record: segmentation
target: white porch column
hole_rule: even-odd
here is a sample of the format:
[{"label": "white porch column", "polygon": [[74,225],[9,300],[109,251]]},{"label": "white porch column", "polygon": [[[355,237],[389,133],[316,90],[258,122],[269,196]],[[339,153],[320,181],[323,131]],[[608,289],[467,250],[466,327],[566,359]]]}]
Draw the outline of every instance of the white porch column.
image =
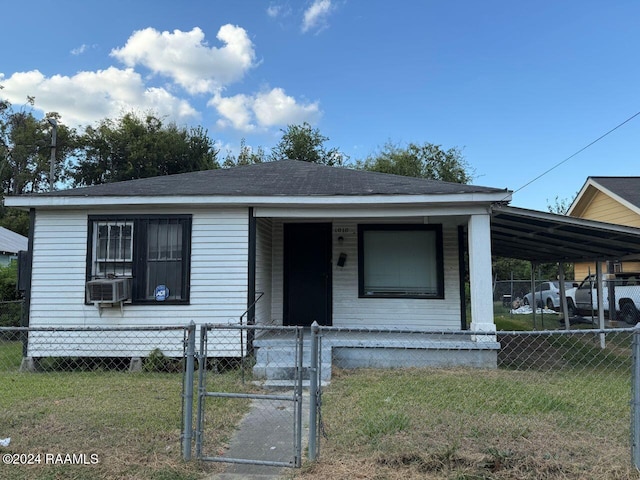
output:
[{"label": "white porch column", "polygon": [[[470,216],[468,224],[469,260],[471,313],[471,331],[495,332],[496,328],[494,320],[493,303],[492,278],[490,214],[479,214]],[[478,336],[477,341],[495,341],[493,337],[486,337]]]}]

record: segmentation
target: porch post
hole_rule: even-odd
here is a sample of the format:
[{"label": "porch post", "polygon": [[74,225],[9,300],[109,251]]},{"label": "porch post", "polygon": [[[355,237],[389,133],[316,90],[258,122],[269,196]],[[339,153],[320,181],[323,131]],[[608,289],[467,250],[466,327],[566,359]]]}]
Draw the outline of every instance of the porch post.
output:
[{"label": "porch post", "polygon": [[[477,214],[470,217],[468,225],[469,268],[470,276],[471,316],[471,331],[495,332],[496,328],[494,320],[492,283],[490,214]],[[475,337],[479,341],[494,341],[494,337]]]},{"label": "porch post", "polygon": [[465,241],[464,227],[461,224],[458,228],[458,258],[459,266],[458,270],[459,278],[460,304],[461,328],[463,330],[468,330],[469,328],[467,324],[467,307],[465,283],[466,273],[466,266],[465,255],[467,248]]},{"label": "porch post", "polygon": [[253,207],[249,207],[248,212],[248,268],[247,303],[248,314],[247,319],[247,323],[251,325],[255,324],[256,279],[256,241],[257,233],[256,220]]}]

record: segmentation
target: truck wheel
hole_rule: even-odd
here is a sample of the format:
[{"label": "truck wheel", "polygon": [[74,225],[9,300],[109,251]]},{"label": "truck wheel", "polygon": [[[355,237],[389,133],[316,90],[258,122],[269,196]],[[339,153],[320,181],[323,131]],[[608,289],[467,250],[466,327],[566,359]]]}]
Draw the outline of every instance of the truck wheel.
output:
[{"label": "truck wheel", "polygon": [[567,301],[567,306],[568,312],[567,312],[569,317],[573,317],[576,316],[576,308],[574,304],[572,299],[568,298]]},{"label": "truck wheel", "polygon": [[621,305],[621,309],[620,316],[622,320],[626,323],[631,325],[635,325],[640,319],[640,315],[634,304],[631,302],[626,302]]}]

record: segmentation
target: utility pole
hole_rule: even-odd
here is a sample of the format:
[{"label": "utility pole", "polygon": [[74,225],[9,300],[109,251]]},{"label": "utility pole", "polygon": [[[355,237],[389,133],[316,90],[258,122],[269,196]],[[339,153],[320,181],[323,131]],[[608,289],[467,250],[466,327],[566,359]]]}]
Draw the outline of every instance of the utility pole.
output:
[{"label": "utility pole", "polygon": [[50,191],[54,191],[55,175],[55,157],[56,153],[57,131],[57,121],[53,118],[49,118],[48,121],[52,126],[51,143],[50,169],[49,181]]}]

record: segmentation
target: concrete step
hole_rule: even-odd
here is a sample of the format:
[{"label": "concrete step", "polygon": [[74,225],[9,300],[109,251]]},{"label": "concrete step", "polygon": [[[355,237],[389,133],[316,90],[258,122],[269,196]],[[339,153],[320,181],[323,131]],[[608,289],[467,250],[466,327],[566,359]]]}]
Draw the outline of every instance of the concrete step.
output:
[{"label": "concrete step", "polygon": [[[292,363],[296,362],[298,354],[294,349],[290,349],[286,347],[261,346],[256,348],[256,357],[258,361],[271,364]],[[302,354],[303,364],[310,364],[311,352],[303,350]],[[323,348],[321,352],[321,359],[330,358],[331,354],[331,348]]]}]

